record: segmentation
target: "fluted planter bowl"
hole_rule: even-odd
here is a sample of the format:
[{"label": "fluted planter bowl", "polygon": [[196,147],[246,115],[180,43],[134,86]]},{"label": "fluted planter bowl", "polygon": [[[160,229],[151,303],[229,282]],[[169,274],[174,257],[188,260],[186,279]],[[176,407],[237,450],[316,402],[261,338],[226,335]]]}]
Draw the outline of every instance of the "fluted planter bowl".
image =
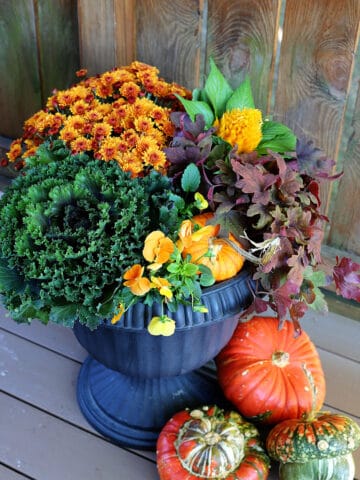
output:
[{"label": "fluted planter bowl", "polygon": [[90,355],[81,368],[78,380],[78,401],[83,414],[96,429],[119,444],[139,448],[154,448],[160,430],[173,413],[187,407],[191,408],[208,403],[225,403],[216,381],[215,371],[209,366],[202,367],[215,357],[230,339],[236,327],[239,314],[251,301],[250,274],[245,270],[238,276],[203,290],[202,301],[209,311],[205,313],[193,312],[192,307],[182,306],[175,313],[165,312],[176,321],[176,331],[171,337],[153,336],[148,333],[147,327],[152,317],[161,314],[160,305],[155,304],[151,307],[139,303],[130,308],[116,325],[105,322],[93,332],[78,322],[74,327],[75,336]]}]

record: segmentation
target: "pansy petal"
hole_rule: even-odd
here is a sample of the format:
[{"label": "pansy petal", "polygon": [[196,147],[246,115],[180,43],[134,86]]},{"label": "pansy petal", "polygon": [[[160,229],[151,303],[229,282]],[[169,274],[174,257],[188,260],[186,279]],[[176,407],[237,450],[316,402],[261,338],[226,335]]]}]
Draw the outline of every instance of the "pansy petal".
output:
[{"label": "pansy petal", "polygon": [[174,333],[175,329],[175,321],[164,315],[165,316],[158,317],[160,316],[154,317],[153,317],[148,326],[148,331],[150,334],[158,336],[159,335],[167,336],[171,336]]},{"label": "pansy petal", "polygon": [[124,273],[123,277],[125,280],[129,280],[137,278],[142,276],[143,275],[144,267],[143,268],[140,264],[136,264],[134,265]]}]

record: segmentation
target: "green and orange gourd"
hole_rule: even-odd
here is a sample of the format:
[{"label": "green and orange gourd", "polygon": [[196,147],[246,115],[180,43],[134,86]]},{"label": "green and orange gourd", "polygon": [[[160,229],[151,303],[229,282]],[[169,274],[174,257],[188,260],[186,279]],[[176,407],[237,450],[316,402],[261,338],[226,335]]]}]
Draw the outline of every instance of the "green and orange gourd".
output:
[{"label": "green and orange gourd", "polygon": [[352,452],[360,446],[360,427],[350,418],[344,415],[332,413],[312,413],[301,419],[290,419],[279,423],[271,430],[267,438],[266,443],[268,454],[275,460],[279,461],[279,480],[353,480],[355,472],[354,462]]},{"label": "green and orange gourd", "polygon": [[196,480],[200,479],[249,480],[267,480],[269,469],[269,459],[261,445],[258,431],[252,424],[246,421],[236,412],[224,411],[216,406],[205,406],[198,409],[180,411],[169,420],[160,433],[157,444],[157,464],[160,480]]}]

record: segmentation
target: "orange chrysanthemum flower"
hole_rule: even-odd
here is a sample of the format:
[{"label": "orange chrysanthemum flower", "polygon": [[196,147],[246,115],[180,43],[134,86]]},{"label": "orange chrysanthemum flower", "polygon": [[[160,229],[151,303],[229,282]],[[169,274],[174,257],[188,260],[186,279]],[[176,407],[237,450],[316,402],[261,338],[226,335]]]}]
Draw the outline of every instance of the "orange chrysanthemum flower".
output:
[{"label": "orange chrysanthemum flower", "polygon": [[100,158],[106,161],[108,161],[113,159],[117,159],[119,155],[119,145],[120,141],[118,138],[114,137],[107,137],[101,144],[101,146],[99,150]]},{"label": "orange chrysanthemum flower", "polygon": [[[23,136],[20,140],[20,145],[24,145],[24,139],[33,140],[23,151],[15,144],[7,157],[13,162],[29,155],[28,149],[33,154],[35,148],[51,136],[52,140],[61,139],[72,152],[85,151],[95,158],[102,158],[106,160],[114,156],[122,168],[136,176],[147,174],[150,166],[166,174],[166,162],[162,150],[167,145],[174,133],[174,126],[170,119],[171,112],[182,107],[173,94],[178,93],[187,98],[191,98],[191,92],[174,83],[168,83],[161,79],[157,68],[140,62],[133,62],[128,66],[105,72],[99,76],[86,78],[67,90],[54,90],[52,96],[48,98],[45,109],[37,112],[25,122]],[[105,141],[105,140],[118,138],[118,151],[115,152],[116,141]],[[87,72],[83,69],[77,74],[82,78]],[[156,99],[148,98],[149,94],[157,95]],[[163,108],[162,103],[170,106]]]},{"label": "orange chrysanthemum flower", "polygon": [[143,157],[143,161],[145,165],[149,166],[153,166],[156,170],[160,170],[164,168],[166,164],[167,161],[165,153],[157,148],[150,148],[144,153]]},{"label": "orange chrysanthemum flower", "polygon": [[94,125],[92,133],[95,140],[99,141],[107,137],[111,134],[112,129],[110,124],[103,122],[102,123],[98,123]]},{"label": "orange chrysanthemum flower", "polygon": [[237,145],[238,153],[248,153],[252,151],[257,147],[261,140],[262,136],[261,128],[262,124],[262,115],[260,110],[251,108],[245,108],[243,109],[235,109],[224,113],[222,117],[213,124],[218,128],[217,135],[229,143],[233,146]]},{"label": "orange chrysanthemum flower", "polygon": [[76,154],[78,153],[85,152],[91,149],[91,141],[87,138],[83,136],[80,136],[74,140],[70,143],[72,153]]},{"label": "orange chrysanthemum flower", "polygon": [[73,115],[84,115],[85,113],[90,107],[88,103],[81,99],[82,100],[77,100],[74,104],[70,106],[70,110]]},{"label": "orange chrysanthemum flower", "polygon": [[73,127],[69,126],[63,128],[60,133],[60,139],[64,140],[67,143],[69,143],[78,137],[78,133]]},{"label": "orange chrysanthemum flower", "polygon": [[17,158],[21,156],[22,152],[21,141],[21,139],[18,139],[13,142],[9,151],[7,154],[7,156],[10,162],[14,162]]}]

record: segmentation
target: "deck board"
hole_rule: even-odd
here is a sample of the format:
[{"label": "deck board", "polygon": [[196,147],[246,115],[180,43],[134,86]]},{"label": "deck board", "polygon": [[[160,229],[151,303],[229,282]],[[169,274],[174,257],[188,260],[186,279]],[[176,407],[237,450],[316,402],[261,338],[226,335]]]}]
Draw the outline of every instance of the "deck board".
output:
[{"label": "deck board", "polygon": [[[154,452],[134,452],[114,445],[92,429],[83,417],[77,405],[75,388],[78,371],[86,353],[78,343],[71,330],[55,325],[45,326],[36,321],[30,326],[17,324],[5,316],[5,310],[0,307],[0,480],[75,480],[103,480],[158,479]],[[303,327],[317,346],[323,365],[327,381],[326,410],[348,414],[360,424],[360,414],[358,398],[360,398],[360,323],[336,313],[330,313],[323,317],[310,312],[302,322]],[[357,468],[357,478],[360,479],[360,449],[354,455]],[[269,480],[277,480],[277,466],[274,465]]]},{"label": "deck board", "polygon": [[8,469],[8,468],[3,465],[0,464],[0,479],[5,480],[29,480],[30,477],[22,475],[22,474],[16,472],[16,471]]},{"label": "deck board", "polygon": [[61,420],[5,394],[0,394],[0,410],[2,414],[0,420],[0,457],[5,464],[22,471],[37,480],[106,480],[122,478],[128,480],[138,480],[142,478],[153,480],[158,479],[155,463],[109,443],[92,434],[71,426],[66,422]]}]

